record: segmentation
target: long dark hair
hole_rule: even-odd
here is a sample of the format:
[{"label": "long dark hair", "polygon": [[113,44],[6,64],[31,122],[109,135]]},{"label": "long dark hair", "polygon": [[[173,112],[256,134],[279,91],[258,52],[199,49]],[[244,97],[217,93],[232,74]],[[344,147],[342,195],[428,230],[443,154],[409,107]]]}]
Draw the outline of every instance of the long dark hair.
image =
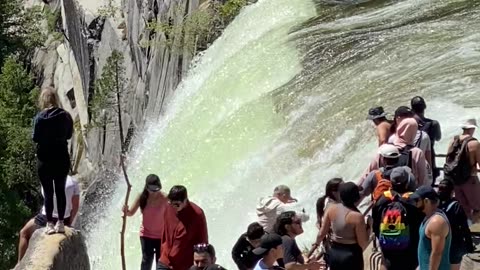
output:
[{"label": "long dark hair", "polygon": [[355,183],[351,182],[345,182],[347,183],[342,183],[339,188],[339,193],[341,201],[344,206],[353,210],[357,212],[360,212],[356,206],[355,204],[360,200],[360,192],[359,188]]},{"label": "long dark hair", "polygon": [[[139,202],[141,211],[143,211],[147,204],[149,193],[147,188],[149,183],[158,181],[160,183],[160,179],[159,178],[158,176],[154,174],[151,174],[146,177],[145,185],[143,190],[140,196]],[[161,184],[160,184],[160,188],[161,188]]]},{"label": "long dark hair", "polygon": [[317,218],[320,219],[324,214],[325,203],[327,198],[331,199],[332,200],[337,200],[334,195],[334,192],[338,192],[339,191],[339,187],[343,180],[342,178],[331,178],[327,183],[325,189],[325,194],[317,200],[316,206]]}]

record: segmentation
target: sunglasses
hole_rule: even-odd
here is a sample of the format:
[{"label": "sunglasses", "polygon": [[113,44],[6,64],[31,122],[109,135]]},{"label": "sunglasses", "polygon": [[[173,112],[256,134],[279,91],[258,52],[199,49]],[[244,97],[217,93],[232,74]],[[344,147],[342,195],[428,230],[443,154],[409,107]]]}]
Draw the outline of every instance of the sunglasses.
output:
[{"label": "sunglasses", "polygon": [[168,203],[174,207],[179,208],[181,206],[182,202],[176,201],[168,201],[170,202]]},{"label": "sunglasses", "polygon": [[302,224],[301,220],[295,220],[297,221],[293,221],[292,224],[295,224],[302,225]]},{"label": "sunglasses", "polygon": [[199,253],[203,253],[208,251],[209,245],[210,244],[202,243],[201,244],[197,244],[193,246],[194,252]]}]

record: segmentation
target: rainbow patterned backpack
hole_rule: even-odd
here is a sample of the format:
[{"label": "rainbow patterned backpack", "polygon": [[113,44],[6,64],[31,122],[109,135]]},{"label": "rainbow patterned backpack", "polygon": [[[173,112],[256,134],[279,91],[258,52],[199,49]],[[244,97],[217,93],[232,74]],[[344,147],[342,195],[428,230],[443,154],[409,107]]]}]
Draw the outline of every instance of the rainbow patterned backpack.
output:
[{"label": "rainbow patterned backpack", "polygon": [[[379,234],[379,243],[382,251],[401,251],[407,249],[410,243],[410,229],[407,220],[407,210],[399,199],[400,195],[393,195],[391,190],[384,192],[384,196],[391,201],[390,202],[382,213]],[[407,198],[412,193],[407,193],[401,196],[403,198]]]}]

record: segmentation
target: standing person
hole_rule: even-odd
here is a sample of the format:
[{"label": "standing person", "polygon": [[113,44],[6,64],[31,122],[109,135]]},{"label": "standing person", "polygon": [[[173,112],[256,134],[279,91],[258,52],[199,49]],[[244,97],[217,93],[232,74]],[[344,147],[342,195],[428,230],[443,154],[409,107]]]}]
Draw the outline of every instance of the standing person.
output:
[{"label": "standing person", "polygon": [[[280,185],[275,188],[272,196],[261,198],[259,203],[256,209],[257,215],[259,219],[258,221],[263,227],[266,232],[269,233],[273,232],[273,227],[276,221],[276,218],[283,212],[290,210],[295,210],[297,200],[291,197],[291,192],[289,187],[285,185]],[[309,219],[309,216],[304,213],[301,213],[302,220],[305,222]]]},{"label": "standing person", "polygon": [[319,241],[320,232],[322,221],[323,216],[327,208],[331,205],[335,204],[340,203],[339,187],[343,182],[343,178],[333,178],[327,182],[325,189],[325,194],[317,200],[316,204],[317,220],[317,225],[319,229],[319,233],[317,234],[317,238],[315,242],[312,246],[313,249],[317,249],[320,246],[322,246],[322,251],[325,252],[327,251],[330,245],[330,232],[327,236],[323,241]]},{"label": "standing person", "polygon": [[202,209],[197,205],[189,200],[186,187],[179,185],[177,185],[172,187],[168,195],[169,203],[177,210],[179,219],[185,227],[187,236],[185,254],[188,254],[188,257],[185,257],[186,263],[188,262],[190,266],[193,264],[193,254],[194,252],[193,247],[198,244],[208,244],[208,234],[206,218]]},{"label": "standing person", "polygon": [[[35,116],[34,123],[33,140],[37,145],[36,153],[37,159],[37,170],[44,193],[44,203],[47,221],[46,234],[64,233],[64,221],[66,206],[66,199],[65,188],[67,176],[70,168],[70,157],[68,149],[68,140],[71,139],[73,131],[73,122],[70,114],[61,108],[55,90],[49,87],[41,91],[38,104],[41,111]],[[53,198],[55,194],[56,196],[58,211],[58,219],[55,225],[52,214],[54,206]]]},{"label": "standing person", "polygon": [[368,247],[368,239],[371,232],[371,221],[370,219],[368,229],[363,216],[355,205],[360,201],[360,196],[359,187],[355,184],[351,182],[341,184],[339,190],[342,203],[333,205],[329,207],[324,215],[323,222],[321,228],[319,240],[322,240],[332,228],[332,242],[330,250],[326,253],[326,261],[331,270],[342,270],[346,269],[355,270],[364,270],[363,251]]},{"label": "standing person", "polygon": [[162,229],[161,225],[164,221],[164,217],[162,215],[162,209],[169,202],[165,196],[161,191],[162,187],[159,177],[155,174],[151,174],[146,177],[144,190],[135,200],[131,209],[129,209],[128,205],[125,205],[123,210],[127,216],[133,216],[140,207],[142,215],[142,223],[140,229],[140,239],[142,250],[142,255],[141,270],[151,270],[154,256],[157,262],[160,258],[160,251],[162,235]]},{"label": "standing person", "polygon": [[468,219],[463,209],[456,199],[453,197],[454,193],[454,184],[448,179],[443,179],[438,186],[438,192],[440,200],[440,204],[439,208],[445,213],[451,226],[452,236],[450,251],[450,261],[452,270],[459,270],[461,266],[462,257],[466,254],[474,251],[474,247],[468,223]]},{"label": "standing person", "polygon": [[465,211],[468,218],[474,222],[478,222],[480,215],[480,183],[477,175],[480,164],[480,145],[477,139],[473,137],[473,135],[477,127],[477,123],[475,119],[469,119],[462,126],[463,134],[458,136],[455,136],[448,149],[446,161],[444,168],[444,172],[447,177],[453,181],[455,188],[455,196]]},{"label": "standing person", "polygon": [[188,270],[226,270],[226,269],[219,265],[215,264],[216,262],[216,255],[215,248],[210,244],[198,244],[194,246],[194,256],[193,254],[194,265]]},{"label": "standing person", "polygon": [[384,266],[389,270],[415,270],[418,265],[417,252],[419,237],[418,231],[421,223],[424,218],[423,213],[409,199],[410,194],[415,191],[415,187],[409,184],[410,175],[401,170],[402,167],[398,167],[392,170],[391,177],[391,189],[384,191],[375,203],[372,209],[373,230],[378,240],[384,259]]},{"label": "standing person", "polygon": [[161,216],[163,217],[162,224],[160,225],[162,232],[162,238],[160,250],[161,252],[160,259],[157,264],[157,270],[167,270],[188,269],[192,266],[193,262],[192,258],[193,254],[192,248],[185,227],[177,216],[178,214],[176,209],[168,203],[166,206],[161,209]]},{"label": "standing person", "polygon": [[254,270],[274,270],[285,269],[275,264],[277,261],[283,258],[284,252],[282,243],[282,239],[280,235],[273,233],[263,235],[261,238],[259,247],[255,248],[253,251],[254,254],[261,257],[261,258],[255,266]]},{"label": "standing person", "polygon": [[435,180],[440,174],[439,170],[436,166],[435,155],[435,148],[434,150],[435,141],[440,141],[442,136],[441,132],[441,128],[439,122],[425,117],[425,110],[427,106],[424,99],[419,96],[417,96],[411,99],[411,108],[415,114],[415,118],[419,126],[419,130],[426,132],[430,139],[431,153],[432,158],[430,163],[433,171],[433,179]]},{"label": "standing person", "polygon": [[255,248],[259,247],[261,241],[261,237],[266,233],[263,228],[258,222],[254,222],[249,225],[246,233],[242,234],[234,246],[232,250],[232,257],[237,266],[239,270],[250,270],[254,268],[257,263],[261,258],[260,256],[254,254],[253,251]]},{"label": "standing person", "polygon": [[[411,170],[417,181],[418,186],[422,185],[428,182],[428,169],[426,160],[423,151],[413,145],[417,130],[418,125],[413,118],[406,118],[401,120],[399,125],[396,130],[396,138],[393,144],[399,149],[400,157],[397,166],[408,166]],[[380,158],[380,154],[378,154],[371,162],[369,166],[366,170],[359,183],[361,185],[369,173],[378,169],[384,166],[384,160]]]},{"label": "standing person", "polygon": [[[68,176],[67,179],[65,188],[66,200],[66,209],[64,219],[64,223],[67,227],[72,225],[76,217],[79,209],[80,201],[80,186],[73,176]],[[19,241],[18,254],[18,264],[24,256],[28,247],[29,241],[34,232],[38,229],[46,226],[47,222],[46,214],[45,210],[45,206],[43,206],[41,212],[33,218],[29,220],[21,230],[19,235],[20,237]],[[54,201],[54,209],[52,214],[54,221],[58,218],[58,212],[57,207]],[[41,194],[44,194],[43,189]]]},{"label": "standing person", "polygon": [[391,121],[387,120],[386,115],[388,114],[384,111],[383,107],[379,106],[381,107],[374,107],[370,109],[369,110],[367,118],[368,120],[372,120],[376,128],[376,134],[378,141],[378,146],[382,146],[380,145],[387,143],[389,136],[390,138],[391,132],[391,125],[392,125]]},{"label": "standing person", "polygon": [[285,269],[290,270],[301,270],[308,269],[313,270],[320,269],[321,265],[319,262],[312,262],[305,264],[303,256],[296,242],[295,238],[304,232],[302,226],[302,221],[300,217],[293,211],[288,211],[280,214],[275,225],[275,232],[282,237],[282,242],[284,254],[283,255],[283,265],[281,263],[280,266],[285,266]]},{"label": "standing person", "polygon": [[[395,146],[391,144],[384,144],[379,148],[378,152],[384,166],[379,168],[379,169],[371,172],[366,178],[361,185],[361,200],[367,196],[372,194],[372,200],[375,202],[384,191],[391,188],[391,177],[395,169],[395,175],[408,175],[408,185],[412,192],[414,191],[417,185],[416,180],[409,167],[407,166],[398,166],[400,157],[401,155],[399,149]],[[388,179],[387,183],[383,182]]]},{"label": "standing person", "polygon": [[420,227],[419,234],[418,256],[419,266],[419,270],[429,270],[433,269],[438,270],[450,270],[450,259],[451,231],[447,216],[438,208],[440,200],[438,195],[430,185],[425,185],[418,188],[418,189],[409,197],[416,202],[417,206],[426,216]]}]

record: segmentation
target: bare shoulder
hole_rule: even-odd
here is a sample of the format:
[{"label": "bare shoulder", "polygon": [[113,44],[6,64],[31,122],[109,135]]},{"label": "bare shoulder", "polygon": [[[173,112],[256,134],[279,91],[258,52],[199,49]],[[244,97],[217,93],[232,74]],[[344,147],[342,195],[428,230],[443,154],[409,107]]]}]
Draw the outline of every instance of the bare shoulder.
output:
[{"label": "bare shoulder", "polygon": [[468,142],[468,147],[470,151],[475,151],[479,149],[479,146],[480,144],[477,139],[473,139]]},{"label": "bare shoulder", "polygon": [[426,229],[429,234],[437,234],[435,235],[444,234],[448,234],[449,229],[449,225],[445,219],[441,216],[437,214],[433,216],[432,216],[428,222]]}]

